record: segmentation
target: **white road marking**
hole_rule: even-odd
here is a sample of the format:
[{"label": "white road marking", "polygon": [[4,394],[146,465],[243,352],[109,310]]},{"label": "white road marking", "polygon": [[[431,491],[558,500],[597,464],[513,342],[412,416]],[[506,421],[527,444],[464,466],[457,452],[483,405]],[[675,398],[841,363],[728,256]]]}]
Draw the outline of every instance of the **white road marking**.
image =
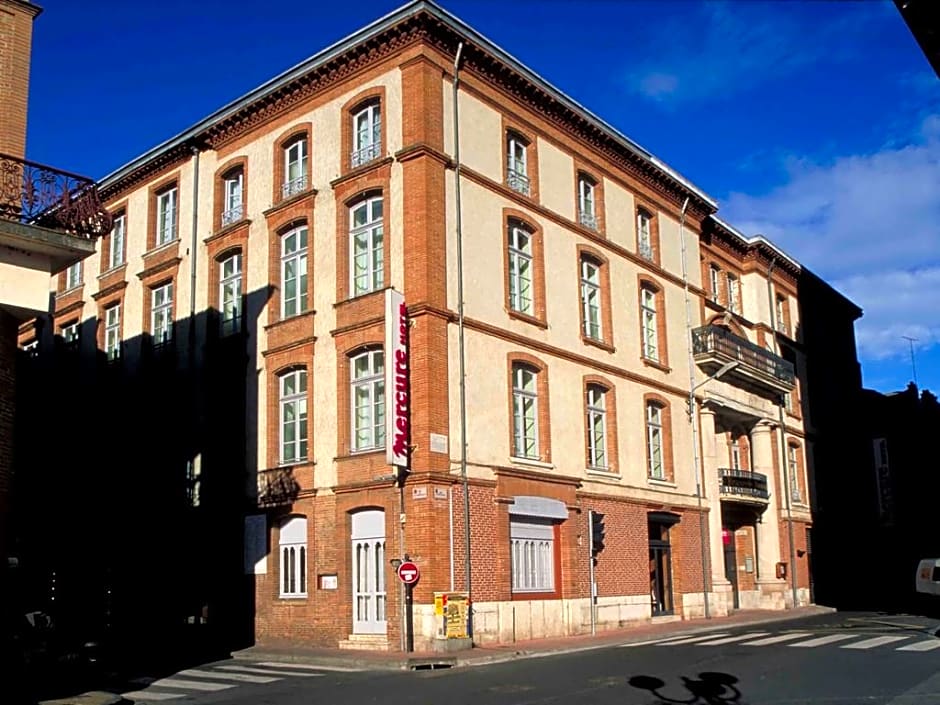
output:
[{"label": "white road marking", "polygon": [[223,673],[216,671],[211,671],[195,669],[185,669],[174,675],[177,675],[224,680],[228,680],[260,684],[274,682],[280,680],[278,677],[259,676],[233,672],[227,673]]},{"label": "white road marking", "polygon": [[221,665],[214,668],[221,670],[267,675],[271,675],[287,677],[321,677],[325,674],[320,673],[280,670],[276,670],[248,667],[233,665]]},{"label": "white road marking", "polygon": [[256,665],[278,668],[306,669],[310,670],[323,671],[348,672],[361,672],[362,669],[351,667],[318,665],[283,662],[261,662]]},{"label": "white road marking", "polygon": [[676,640],[661,642],[657,645],[664,646],[669,646],[681,644],[687,644],[719,637],[727,636],[727,632],[715,634],[715,633],[702,636],[687,637]]},{"label": "white road marking", "polygon": [[935,649],[940,648],[940,639],[931,639],[933,640],[928,640],[906,645],[895,649],[898,651],[929,651]]},{"label": "white road marking", "polygon": [[193,680],[182,680],[170,677],[155,681],[150,685],[161,688],[165,687],[172,688],[185,688],[204,691],[218,691],[234,687],[234,684],[209,682]]},{"label": "white road marking", "polygon": [[122,693],[122,698],[131,699],[138,702],[143,701],[159,701],[177,698],[186,696],[184,693],[173,693],[145,690],[139,690]]},{"label": "white road marking", "polygon": [[734,636],[720,638],[707,641],[698,642],[697,646],[720,645],[727,644],[756,637],[765,636],[769,632],[753,632],[751,633],[741,634]]},{"label": "white road marking", "polygon": [[753,641],[746,642],[742,645],[755,646],[764,646],[807,637],[812,635],[808,632],[797,632],[773,636]]},{"label": "white road marking", "polygon": [[808,641],[789,644],[790,647],[811,648],[818,646],[845,640],[850,639],[857,638],[858,634],[833,634],[808,640]]},{"label": "white road marking", "polygon": [[887,644],[909,639],[909,636],[881,636],[850,644],[844,645],[840,648],[849,649],[870,649]]}]

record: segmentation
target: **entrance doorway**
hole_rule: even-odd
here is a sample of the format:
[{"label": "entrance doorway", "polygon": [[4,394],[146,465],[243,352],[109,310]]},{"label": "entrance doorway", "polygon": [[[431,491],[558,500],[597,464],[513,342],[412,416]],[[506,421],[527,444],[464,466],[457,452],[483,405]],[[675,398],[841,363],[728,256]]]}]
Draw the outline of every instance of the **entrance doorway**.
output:
[{"label": "entrance doorway", "polygon": [[649,538],[649,570],[651,605],[652,615],[656,616],[673,614],[674,610],[671,562],[671,547],[669,535],[670,526],[678,520],[678,515],[667,515],[670,519],[668,523],[661,517],[651,514],[648,522]]},{"label": "entrance doorway", "polygon": [[724,558],[725,576],[732,586],[733,606],[734,609],[740,609],[740,600],[737,563],[737,556],[735,532],[734,529],[722,528],[722,537],[724,553]]},{"label": "entrance doorway", "polygon": [[352,514],[352,541],[353,629],[354,634],[386,634],[386,596],[385,575],[386,571],[385,548],[385,519],[383,510],[367,510]]}]

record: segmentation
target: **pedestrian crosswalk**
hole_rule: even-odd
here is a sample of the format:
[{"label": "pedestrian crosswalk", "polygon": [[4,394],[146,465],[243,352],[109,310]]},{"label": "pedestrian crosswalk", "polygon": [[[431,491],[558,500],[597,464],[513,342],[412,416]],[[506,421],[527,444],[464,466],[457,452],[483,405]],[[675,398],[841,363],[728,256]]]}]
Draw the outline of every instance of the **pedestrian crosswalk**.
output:
[{"label": "pedestrian crosswalk", "polygon": [[328,672],[355,672],[356,668],[264,661],[266,662],[224,663],[185,669],[163,678],[140,678],[131,682],[136,687],[121,694],[125,700],[141,704],[162,702],[194,695],[219,692],[240,686],[268,684],[290,678],[312,678],[323,677]]},{"label": "pedestrian crosswalk", "polygon": [[747,632],[732,634],[728,632],[715,632],[692,636],[679,636],[623,645],[628,646],[642,646],[671,647],[680,646],[699,647],[732,645],[738,647],[755,647],[776,646],[805,649],[809,649],[826,646],[849,650],[866,650],[878,648],[887,648],[901,652],[928,652],[940,649],[940,637],[914,632],[903,634],[877,635],[870,633],[849,633],[841,632],[820,634],[804,630],[771,634],[766,631]]}]

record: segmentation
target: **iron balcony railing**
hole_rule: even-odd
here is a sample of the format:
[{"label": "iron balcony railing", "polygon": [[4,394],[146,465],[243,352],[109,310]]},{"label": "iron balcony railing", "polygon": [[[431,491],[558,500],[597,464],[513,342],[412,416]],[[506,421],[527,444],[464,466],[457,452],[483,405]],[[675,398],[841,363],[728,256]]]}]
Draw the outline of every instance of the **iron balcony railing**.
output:
[{"label": "iron balcony railing", "polygon": [[282,184],[282,199],[286,199],[292,196],[307,190],[307,174],[303,174],[290,180],[289,180]]},{"label": "iron balcony railing", "polygon": [[23,159],[0,153],[0,219],[25,224],[29,224],[64,231],[71,235],[87,238],[97,237],[110,231],[113,219],[102,203],[95,183],[88,178]]},{"label": "iron balcony railing", "polygon": [[366,164],[379,158],[381,153],[380,151],[381,143],[377,140],[372,143],[361,148],[353,151],[351,155],[351,167],[357,167]]},{"label": "iron balcony railing", "polygon": [[583,210],[579,212],[579,221],[581,225],[592,230],[597,230],[598,227],[597,218],[593,213]]},{"label": "iron balcony railing", "polygon": [[530,195],[530,182],[527,175],[515,169],[511,168],[507,170],[507,183],[510,188],[517,192],[527,196]]},{"label": "iron balcony railing", "polygon": [[792,363],[720,326],[708,325],[692,330],[693,354],[698,355],[719,353],[752,369],[774,378],[791,386],[795,385],[795,371]]},{"label": "iron balcony railing", "polygon": [[769,495],[766,475],[748,470],[729,468],[718,468],[721,494],[738,496],[765,501],[769,499]]},{"label": "iron balcony railing", "polygon": [[241,203],[223,211],[221,215],[221,224],[223,227],[240,221],[243,219],[243,207]]}]

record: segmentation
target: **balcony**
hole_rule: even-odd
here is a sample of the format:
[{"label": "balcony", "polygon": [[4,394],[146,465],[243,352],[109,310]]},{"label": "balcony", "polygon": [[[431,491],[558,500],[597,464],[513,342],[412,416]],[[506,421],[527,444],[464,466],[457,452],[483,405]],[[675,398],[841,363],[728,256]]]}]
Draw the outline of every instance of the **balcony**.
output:
[{"label": "balcony", "polygon": [[696,361],[704,370],[710,373],[731,361],[739,363],[722,378],[759,391],[783,394],[793,389],[795,384],[795,370],[791,363],[721,326],[709,325],[692,330],[693,355]]},{"label": "balcony", "polygon": [[95,183],[90,179],[26,160],[0,153],[0,220],[60,231],[73,236],[89,239],[107,233],[111,227],[111,215],[103,208]]},{"label": "balcony", "polygon": [[766,475],[748,470],[729,468],[718,468],[720,496],[739,501],[764,504],[769,501],[769,495]]}]

